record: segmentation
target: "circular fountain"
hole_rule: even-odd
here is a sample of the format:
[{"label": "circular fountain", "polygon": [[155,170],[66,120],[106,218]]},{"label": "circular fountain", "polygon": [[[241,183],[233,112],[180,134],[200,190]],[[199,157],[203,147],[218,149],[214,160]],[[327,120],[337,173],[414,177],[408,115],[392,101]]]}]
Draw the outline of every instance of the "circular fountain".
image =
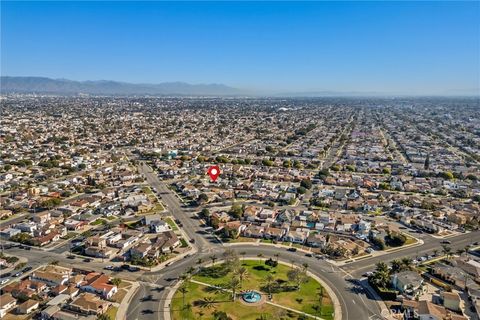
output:
[{"label": "circular fountain", "polygon": [[248,291],[242,294],[242,298],[245,302],[250,303],[256,303],[260,301],[261,299],[261,295],[259,292],[255,291]]}]

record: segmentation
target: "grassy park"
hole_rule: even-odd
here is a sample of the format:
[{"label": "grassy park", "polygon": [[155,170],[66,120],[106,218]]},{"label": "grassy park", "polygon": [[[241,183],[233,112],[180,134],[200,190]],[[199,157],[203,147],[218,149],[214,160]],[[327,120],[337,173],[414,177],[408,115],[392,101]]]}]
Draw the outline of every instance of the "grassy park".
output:
[{"label": "grassy park", "polygon": [[[305,319],[310,318],[301,313],[305,313],[325,319],[333,319],[333,305],[327,293],[317,281],[307,275],[308,266],[283,265],[271,258],[267,265],[265,260],[240,260],[236,257],[228,259],[223,258],[226,262],[203,268],[185,276],[185,281],[175,294],[172,303],[172,319],[230,319],[234,320],[239,319]],[[240,292],[245,290],[256,290],[264,296],[263,303],[256,305],[249,305],[243,301]]]}]

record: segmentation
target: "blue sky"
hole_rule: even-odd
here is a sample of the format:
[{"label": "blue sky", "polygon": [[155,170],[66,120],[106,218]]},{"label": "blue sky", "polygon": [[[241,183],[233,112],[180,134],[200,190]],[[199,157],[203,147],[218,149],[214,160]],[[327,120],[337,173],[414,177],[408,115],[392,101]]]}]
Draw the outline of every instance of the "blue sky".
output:
[{"label": "blue sky", "polygon": [[27,75],[78,80],[96,80],[103,79],[142,83],[156,83],[168,81],[183,81],[191,83],[223,83],[231,86],[266,92],[326,91],[425,94],[469,94],[478,92],[480,80],[480,6],[479,2],[213,2],[1,2],[1,75]]}]

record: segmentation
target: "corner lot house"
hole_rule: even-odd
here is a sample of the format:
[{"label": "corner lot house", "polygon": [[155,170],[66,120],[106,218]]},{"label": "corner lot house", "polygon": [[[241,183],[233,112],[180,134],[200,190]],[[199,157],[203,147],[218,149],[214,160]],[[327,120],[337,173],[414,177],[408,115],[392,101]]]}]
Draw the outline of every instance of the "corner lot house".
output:
[{"label": "corner lot house", "polygon": [[16,299],[9,293],[5,293],[7,294],[0,295],[0,318],[2,318],[6,315],[9,310],[16,306]]},{"label": "corner lot house", "polygon": [[109,283],[109,277],[102,273],[93,272],[86,275],[84,282],[80,285],[80,289],[88,292],[93,293],[100,295],[103,299],[110,299],[117,291],[117,287]]}]

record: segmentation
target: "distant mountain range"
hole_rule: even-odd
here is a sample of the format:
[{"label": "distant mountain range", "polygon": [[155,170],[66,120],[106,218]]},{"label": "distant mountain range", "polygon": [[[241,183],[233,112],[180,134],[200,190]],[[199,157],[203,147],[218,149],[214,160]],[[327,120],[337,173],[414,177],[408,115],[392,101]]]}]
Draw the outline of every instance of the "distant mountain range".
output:
[{"label": "distant mountain range", "polygon": [[231,96],[242,95],[242,91],[238,89],[221,84],[190,84],[182,82],[168,82],[156,84],[137,84],[122,82],[101,80],[99,81],[75,81],[64,79],[54,79],[43,77],[28,77],[2,76],[0,79],[0,93],[37,93],[67,95],[81,94],[104,95],[184,95],[188,96],[192,95],[197,96]]}]

